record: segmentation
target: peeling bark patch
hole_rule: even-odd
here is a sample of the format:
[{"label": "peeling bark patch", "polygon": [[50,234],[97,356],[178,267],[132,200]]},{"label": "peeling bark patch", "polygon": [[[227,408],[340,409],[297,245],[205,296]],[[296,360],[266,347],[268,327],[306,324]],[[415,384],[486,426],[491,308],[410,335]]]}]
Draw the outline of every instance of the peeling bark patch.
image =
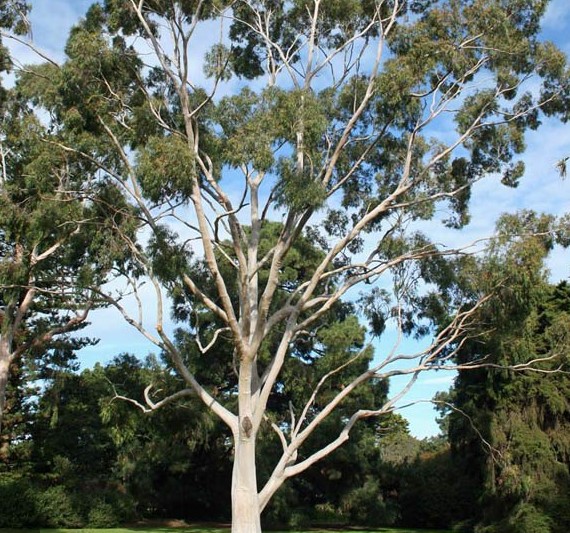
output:
[{"label": "peeling bark patch", "polygon": [[241,425],[244,432],[246,438],[249,438],[251,435],[251,431],[253,427],[251,420],[247,415],[242,421]]}]

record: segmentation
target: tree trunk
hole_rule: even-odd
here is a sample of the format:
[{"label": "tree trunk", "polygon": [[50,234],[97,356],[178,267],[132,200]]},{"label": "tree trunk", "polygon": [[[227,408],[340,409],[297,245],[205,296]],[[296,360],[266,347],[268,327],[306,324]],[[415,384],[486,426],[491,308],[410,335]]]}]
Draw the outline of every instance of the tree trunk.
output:
[{"label": "tree trunk", "polygon": [[10,437],[5,432],[4,423],[3,425],[6,405],[6,398],[9,377],[11,356],[6,344],[5,339],[0,336],[0,462],[7,462],[10,445]]},{"label": "tree trunk", "polygon": [[240,435],[235,440],[235,445],[231,495],[232,503],[232,533],[261,533],[259,502],[257,486],[255,452],[256,444],[256,436],[254,431],[247,435],[247,424],[242,423],[239,431]]},{"label": "tree trunk", "polygon": [[9,377],[10,359],[10,355],[5,342],[0,335],[0,435],[2,434],[3,426],[3,419],[6,401],[6,394]]}]

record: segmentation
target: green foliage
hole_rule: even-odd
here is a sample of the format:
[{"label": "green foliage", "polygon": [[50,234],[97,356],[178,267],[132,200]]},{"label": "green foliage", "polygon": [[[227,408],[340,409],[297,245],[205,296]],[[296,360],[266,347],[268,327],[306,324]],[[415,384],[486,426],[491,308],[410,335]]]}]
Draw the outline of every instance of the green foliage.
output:
[{"label": "green foliage", "polygon": [[5,528],[22,528],[34,526],[37,522],[38,515],[36,489],[28,480],[17,475],[3,473],[0,479],[0,527]]},{"label": "green foliage", "polygon": [[110,528],[117,527],[121,522],[120,518],[117,516],[116,511],[112,505],[103,501],[98,501],[89,511],[87,519],[87,527],[94,528]]},{"label": "green foliage", "polygon": [[137,157],[137,173],[144,193],[154,202],[160,202],[168,199],[175,200],[188,198],[192,192],[192,182],[196,173],[194,159],[186,141],[178,136],[168,136],[164,137],[151,137]]},{"label": "green foliage", "polygon": [[310,520],[306,513],[304,513],[301,511],[293,511],[290,515],[288,525],[291,529],[295,530],[299,530],[306,529],[310,524]]},{"label": "green foliage", "polygon": [[36,479],[11,475],[3,475],[0,490],[2,497],[0,504],[0,527],[20,529],[28,527],[71,528],[92,527],[90,528],[114,527],[132,518],[132,502],[123,494],[87,491],[63,485],[46,486]]},{"label": "green foliage", "polygon": [[476,533],[549,533],[553,531],[552,527],[553,521],[548,515],[531,504],[523,503],[516,507],[511,514],[511,515],[496,525],[476,529]]},{"label": "green foliage", "polygon": [[[525,212],[502,218],[499,225],[501,230],[487,258],[481,262],[475,282],[480,290],[483,283],[497,287],[498,296],[482,313],[480,319],[481,335],[476,342],[466,344],[459,352],[459,362],[476,361],[485,355],[486,361],[499,365],[519,365],[538,358],[546,358],[537,367],[547,373],[484,369],[460,373],[449,399],[462,412],[448,414],[449,434],[455,453],[470,458],[464,469],[478,480],[477,492],[481,501],[481,514],[476,516],[485,526],[480,531],[564,531],[568,526],[568,517],[557,510],[567,504],[570,481],[568,463],[570,455],[568,413],[569,382],[565,373],[551,373],[557,369],[566,369],[568,362],[569,289],[566,281],[552,287],[545,280],[543,261],[553,244],[555,221],[550,217]],[[490,447],[483,446],[483,438]]]},{"label": "green foliage", "polygon": [[[213,515],[222,519],[227,511],[227,487],[230,479],[227,437],[223,427],[208,412],[204,413],[195,400],[171,405],[151,415],[145,415],[126,402],[112,400],[113,388],[119,393],[137,399],[150,382],[161,395],[176,391],[180,383],[152,358],[143,363],[132,356],[124,354],[103,367],[98,365],[92,372],[85,371],[83,377],[90,385],[104,388],[106,392],[93,395],[96,405],[92,408],[101,415],[101,437],[107,444],[108,453],[104,456],[108,462],[97,475],[114,483],[104,495],[103,503],[112,504],[119,519],[131,518],[133,510],[129,497],[137,502],[137,514],[144,516],[166,515],[206,520]],[[121,490],[128,494],[129,498],[117,498]],[[108,480],[108,472],[113,472],[114,477]]]},{"label": "green foliage", "polygon": [[[29,23],[27,18],[27,14],[29,10],[29,3],[24,0],[2,0],[0,3],[0,27],[4,30],[10,30],[17,34],[22,35],[30,31]],[[0,72],[6,72],[10,70],[12,66],[12,61],[10,57],[8,49],[4,46],[0,36]],[[0,85],[0,109],[2,108],[6,95],[4,87]]]},{"label": "green foliage", "polygon": [[351,524],[363,524],[371,526],[376,526],[396,523],[399,516],[399,510],[397,506],[394,502],[385,502],[382,497],[382,493],[381,480],[371,473],[366,480],[363,485],[355,487],[347,494],[343,500],[343,507],[348,516],[348,522]]},{"label": "green foliage", "polygon": [[320,184],[311,179],[311,175],[299,171],[292,161],[282,159],[279,163],[279,172],[281,179],[276,197],[276,206],[281,207],[287,207],[296,211],[301,211],[308,208],[318,208],[322,206],[326,198],[326,192]]},{"label": "green foliage", "polygon": [[[204,513],[223,504],[214,491],[229,481],[227,465],[213,473],[203,466],[208,455],[226,465],[232,441],[191,398],[143,421],[132,405],[96,401],[110,380],[119,395],[134,396],[150,381],[153,400],[200,381],[219,412],[242,410],[268,391],[266,419],[288,435],[292,429],[291,410],[306,413],[305,424],[368,369],[373,357],[354,305],[335,299],[366,282],[393,281],[393,290],[366,291],[360,299],[374,335],[380,337],[391,320],[406,333],[420,336],[446,328],[455,312],[494,289],[499,296],[480,312],[481,337],[461,346],[457,362],[478,361],[482,340],[497,365],[518,364],[567,344],[566,321],[540,312],[549,291],[539,266],[554,240],[537,238],[497,239],[486,265],[468,256],[444,260],[450,251],[413,227],[447,212],[443,225],[459,228],[469,221],[470,188],[487,174],[499,174],[506,185],[515,187],[525,170],[519,158],[525,146],[525,132],[538,126],[542,114],[568,117],[568,69],[562,52],[540,40],[539,30],[546,0],[421,0],[399,3],[370,0],[250,0],[149,0],[141,3],[107,0],[93,6],[70,34],[62,67],[38,65],[20,75],[4,120],[8,146],[13,152],[0,204],[0,233],[2,302],[11,312],[23,298],[19,288],[36,279],[43,295],[26,318],[24,335],[47,332],[66,312],[110,302],[97,296],[114,273],[127,276],[130,288],[149,277],[164,288],[179,329],[167,341],[162,324],[156,326],[166,364],[123,356],[107,367],[51,381],[38,405],[34,454],[53,498],[52,521],[103,523],[110,501],[98,500],[88,511],[66,493],[87,473],[104,486],[102,472],[112,469],[115,483],[130,489],[142,508],[172,512],[185,509],[191,496]],[[566,451],[544,452],[566,414],[565,394],[531,379],[514,382],[509,370],[492,374],[483,369],[466,378],[453,400],[486,426],[484,434],[501,448],[504,460],[488,479],[510,508],[540,492],[531,469],[550,474]],[[366,421],[352,431],[354,441],[297,485],[303,500],[370,522],[396,519],[397,511],[372,474],[380,459],[378,422]],[[331,442],[355,410],[379,408],[387,399],[387,383],[378,377],[355,389],[302,445],[300,462]],[[440,451],[423,464],[423,480],[405,489],[430,503],[421,513],[423,523],[451,521],[458,509],[435,500],[431,478],[452,479],[449,453]],[[227,22],[226,7],[233,15],[223,42],[206,51],[202,70],[209,79],[201,86],[189,61],[190,39],[202,21]],[[283,446],[265,423],[259,432],[260,481],[267,479]],[[554,220],[527,214],[501,221],[506,230],[552,232]],[[473,435],[463,422],[450,422],[450,430],[473,444]],[[237,389],[240,364],[254,374],[253,385]],[[40,346],[64,360],[74,347],[48,344]],[[34,262],[34,251],[56,247],[40,268]],[[380,40],[385,54],[373,68],[374,47]],[[145,39],[155,57],[140,55],[139,39]],[[532,390],[538,400],[522,404],[522,390]],[[178,494],[173,482],[195,487],[187,495]],[[223,97],[215,93],[220,81],[234,93]],[[405,449],[397,459],[404,465],[413,450]],[[446,138],[429,138],[439,125]],[[81,416],[86,420],[80,431],[71,428]],[[206,356],[201,346],[218,342]],[[244,88],[240,77],[256,81]]]},{"label": "green foliage", "polygon": [[435,451],[421,454],[405,468],[400,469],[402,477],[398,502],[401,513],[401,524],[413,526],[450,528],[454,524],[469,521],[476,499],[476,487],[474,478],[464,473],[464,465],[461,459],[452,455],[448,446],[444,444]]},{"label": "green foliage", "polygon": [[45,524],[49,527],[59,527],[78,528],[84,525],[83,519],[76,508],[75,498],[62,486],[55,486],[48,488],[39,494],[37,500],[37,510],[40,517],[40,523]]},{"label": "green foliage", "polygon": [[[28,416],[31,402],[25,398],[33,396],[35,380],[53,380],[58,371],[74,367],[75,351],[94,341],[70,333],[82,331],[88,311],[106,304],[96,293],[101,285],[111,279],[113,267],[129,269],[124,243],[118,234],[133,236],[136,226],[132,218],[133,209],[127,205],[116,184],[99,178],[97,166],[78,154],[86,148],[84,131],[79,135],[83,144],[72,151],[65,146],[63,130],[67,127],[73,129],[72,137],[77,140],[77,130],[85,125],[70,127],[67,112],[75,116],[77,108],[63,110],[61,101],[65,74],[52,64],[36,66],[18,77],[17,86],[6,93],[6,99],[0,113],[1,128],[5,133],[2,140],[3,162],[0,189],[0,303],[2,309],[2,359],[10,363],[11,383],[7,401],[8,413],[1,439],[3,460],[10,442],[20,444],[29,430],[14,426],[17,420],[20,427]],[[57,127],[50,127],[35,114],[37,106],[42,106],[63,122]],[[0,403],[3,410],[5,390],[2,386]],[[104,68],[115,70],[116,64]],[[11,2],[15,10],[19,4]]]}]

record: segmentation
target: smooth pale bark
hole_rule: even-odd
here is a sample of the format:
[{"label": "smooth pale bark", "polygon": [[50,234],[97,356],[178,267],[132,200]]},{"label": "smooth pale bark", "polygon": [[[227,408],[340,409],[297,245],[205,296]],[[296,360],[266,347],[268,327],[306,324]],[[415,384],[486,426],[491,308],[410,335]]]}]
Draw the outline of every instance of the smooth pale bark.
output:
[{"label": "smooth pale bark", "polygon": [[259,499],[258,495],[256,469],[256,441],[258,426],[254,425],[253,408],[254,400],[252,396],[255,368],[254,358],[251,354],[240,362],[238,385],[239,392],[238,397],[239,422],[233,430],[234,442],[234,458],[231,495],[232,501],[232,533],[261,533]]},{"label": "smooth pale bark", "polygon": [[240,425],[239,434],[235,439],[234,462],[233,467],[231,497],[232,501],[232,533],[261,533],[259,500],[257,486],[255,452],[256,448],[256,436],[247,422],[242,421]]}]

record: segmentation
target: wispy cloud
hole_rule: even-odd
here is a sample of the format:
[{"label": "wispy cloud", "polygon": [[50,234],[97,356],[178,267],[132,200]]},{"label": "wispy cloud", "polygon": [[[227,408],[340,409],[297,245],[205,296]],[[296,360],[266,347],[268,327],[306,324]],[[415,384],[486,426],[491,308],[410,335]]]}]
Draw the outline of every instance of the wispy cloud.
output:
[{"label": "wispy cloud", "polygon": [[419,385],[429,386],[436,385],[452,385],[455,377],[455,375],[450,374],[450,375],[434,377],[432,378],[427,378],[422,381]]}]

